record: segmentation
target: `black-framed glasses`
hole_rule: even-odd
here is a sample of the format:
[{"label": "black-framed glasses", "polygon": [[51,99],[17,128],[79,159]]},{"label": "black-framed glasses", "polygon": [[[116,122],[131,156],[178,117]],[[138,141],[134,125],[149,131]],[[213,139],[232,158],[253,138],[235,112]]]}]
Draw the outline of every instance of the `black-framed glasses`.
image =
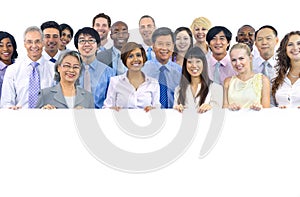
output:
[{"label": "black-framed glasses", "polygon": [[80,39],[79,38],[78,43],[82,45],[86,43],[91,44],[92,44],[96,43],[96,39],[90,39],[86,40],[84,39]]}]

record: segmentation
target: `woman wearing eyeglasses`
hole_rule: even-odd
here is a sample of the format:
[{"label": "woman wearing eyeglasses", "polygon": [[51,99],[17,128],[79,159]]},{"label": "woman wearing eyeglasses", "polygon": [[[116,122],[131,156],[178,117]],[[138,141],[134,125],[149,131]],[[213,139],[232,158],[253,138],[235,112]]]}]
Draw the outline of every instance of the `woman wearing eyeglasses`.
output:
[{"label": "woman wearing eyeglasses", "polygon": [[85,108],[94,108],[94,99],[92,93],[89,92],[82,88],[77,86],[78,80],[82,67],[82,63],[81,58],[78,52],[71,50],[64,50],[61,54],[55,64],[55,81],[59,83],[53,87],[42,89],[39,94],[38,102],[37,103],[36,108],[48,109],[67,108],[74,108],[78,109]]}]

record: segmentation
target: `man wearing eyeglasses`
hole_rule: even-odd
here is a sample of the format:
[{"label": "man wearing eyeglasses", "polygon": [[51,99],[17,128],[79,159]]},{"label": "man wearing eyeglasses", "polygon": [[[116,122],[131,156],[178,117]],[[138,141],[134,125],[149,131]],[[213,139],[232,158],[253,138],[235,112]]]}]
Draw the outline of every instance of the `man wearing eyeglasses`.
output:
[{"label": "man wearing eyeglasses", "polygon": [[113,47],[107,50],[99,52],[97,55],[97,59],[107,65],[111,67],[114,71],[114,75],[119,75],[124,73],[127,71],[127,67],[122,63],[121,58],[121,48],[128,42],[129,36],[128,27],[126,23],[122,21],[118,21],[113,24],[111,28],[111,32],[110,36],[113,41]]},{"label": "man wearing eyeglasses", "polygon": [[95,108],[102,108],[105,99],[108,86],[110,79],[110,77],[114,75],[112,68],[101,62],[96,58],[97,51],[100,45],[100,37],[97,31],[90,27],[85,27],[78,30],[74,37],[74,42],[75,46],[78,50],[82,59],[83,64],[84,68],[81,70],[81,74],[79,80],[80,86],[93,94],[95,101]]}]

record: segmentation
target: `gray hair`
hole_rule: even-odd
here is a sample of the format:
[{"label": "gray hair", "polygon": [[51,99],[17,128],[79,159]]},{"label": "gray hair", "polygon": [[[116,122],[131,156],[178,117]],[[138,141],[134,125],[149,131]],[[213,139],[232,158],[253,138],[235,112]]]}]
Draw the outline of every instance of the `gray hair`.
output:
[{"label": "gray hair", "polygon": [[26,34],[29,32],[35,32],[36,31],[40,33],[42,38],[42,42],[44,38],[44,35],[42,31],[39,27],[35,26],[31,26],[29,27],[25,30],[25,31],[23,35],[24,40],[24,42],[26,38]]},{"label": "gray hair", "polygon": [[[55,72],[54,79],[56,82],[60,82],[61,78],[60,79],[60,75],[58,71],[58,65],[59,67],[66,56],[72,56],[78,59],[78,60],[80,64],[80,72],[79,72],[80,74],[83,66],[82,60],[80,55],[78,51],[72,50],[67,49],[63,51],[62,51],[59,56],[56,62],[55,63]],[[75,85],[79,85],[79,76],[75,83]]]}]

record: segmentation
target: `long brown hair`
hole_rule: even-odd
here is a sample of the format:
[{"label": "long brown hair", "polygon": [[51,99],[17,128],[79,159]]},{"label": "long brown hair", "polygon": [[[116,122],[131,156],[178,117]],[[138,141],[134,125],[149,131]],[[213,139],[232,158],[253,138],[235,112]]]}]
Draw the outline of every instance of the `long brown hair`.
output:
[{"label": "long brown hair", "polygon": [[271,81],[272,85],[272,92],[271,92],[274,99],[275,101],[275,96],[276,92],[278,89],[283,83],[285,77],[291,65],[291,61],[289,57],[287,56],[286,49],[290,37],[294,35],[300,35],[300,31],[292,31],[288,33],[287,33],[282,40],[281,39],[280,45],[276,52],[277,52],[275,70],[276,68],[276,77]]}]

